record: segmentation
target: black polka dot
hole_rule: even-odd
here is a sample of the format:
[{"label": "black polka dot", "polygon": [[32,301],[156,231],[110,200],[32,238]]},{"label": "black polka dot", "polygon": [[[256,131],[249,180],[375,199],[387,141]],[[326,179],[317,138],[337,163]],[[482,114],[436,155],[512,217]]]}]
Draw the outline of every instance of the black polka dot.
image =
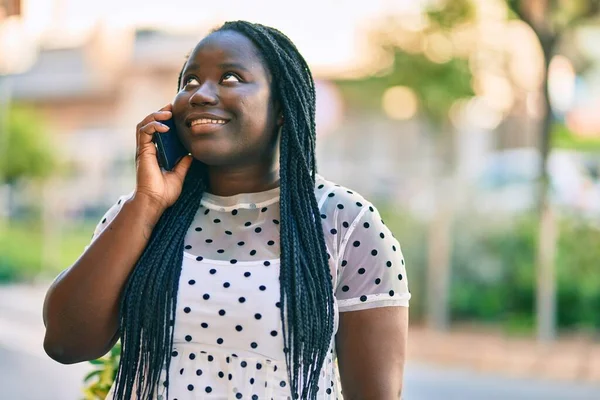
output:
[{"label": "black polka dot", "polygon": [[248,227],[252,225],[253,224],[249,221],[244,224],[247,228]]},{"label": "black polka dot", "polygon": [[262,365],[261,363],[257,363],[256,365],[256,369],[258,370],[262,369]]},{"label": "black polka dot", "polygon": [[384,233],[380,233],[380,235],[379,235],[381,239],[384,239],[385,238],[385,234]]},{"label": "black polka dot", "polygon": [[254,378],[251,378],[249,382],[251,383],[249,384],[254,384],[255,380]]},{"label": "black polka dot", "polygon": [[341,266],[344,267],[347,265],[347,261],[346,260],[342,260]]},{"label": "black polka dot", "polygon": [[196,283],[195,280],[191,279],[193,280],[189,280],[189,285],[194,285]]},{"label": "black polka dot", "polygon": [[214,242],[213,241],[212,239],[211,239],[206,239],[205,242],[209,244]]},{"label": "black polka dot", "polygon": [[219,312],[219,314],[220,316],[224,316],[226,314],[225,310],[221,309]]},{"label": "black polka dot", "polygon": [[236,329],[236,331],[240,332],[244,329],[243,328],[241,325],[237,325],[235,329]]},{"label": "black polka dot", "polygon": [[342,225],[343,225],[344,228],[349,228],[349,223],[345,221],[344,221]]},{"label": "black polka dot", "polygon": [[395,253],[397,250],[396,246],[394,245],[393,244],[392,248]]},{"label": "black polka dot", "polygon": [[401,261],[402,266],[403,265],[405,265],[404,260],[403,258]]},{"label": "black polka dot", "polygon": [[208,328],[208,324],[204,322],[205,323],[201,323],[202,328]]},{"label": "black polka dot", "polygon": [[345,284],[342,288],[343,293],[344,292],[348,292],[349,291],[349,287],[346,285]]},{"label": "black polka dot", "polygon": [[332,392],[331,388],[328,388],[326,391],[327,394],[331,394]]},{"label": "black polka dot", "polygon": [[270,266],[270,262],[268,261],[266,261],[262,264],[264,264],[264,266]]},{"label": "black polka dot", "polygon": [[210,393],[212,392],[212,388],[209,386],[208,385],[205,389],[206,393]]},{"label": "black polka dot", "polygon": [[241,393],[237,393],[236,396],[237,399],[241,399],[242,398],[242,394]]},{"label": "black polka dot", "polygon": [[237,243],[239,245],[237,246],[241,246],[245,245],[245,242],[244,241],[241,241]]},{"label": "black polka dot", "polygon": [[202,229],[201,227],[197,227],[196,226],[195,231],[199,232],[203,230]]},{"label": "black polka dot", "polygon": [[180,371],[180,375],[183,375],[184,371],[184,368],[181,368]]},{"label": "black polka dot", "polygon": [[230,380],[231,382],[232,378],[232,374],[230,374],[232,373],[228,374],[228,380]]},{"label": "black polka dot", "polygon": [[214,357],[211,355],[208,356],[208,361],[211,362],[214,360]]},{"label": "black polka dot", "polygon": [[361,275],[365,273],[365,271],[366,273],[365,268],[359,268],[358,270],[358,274],[362,274]]},{"label": "black polka dot", "polygon": [[330,198],[334,197],[335,195],[335,193],[331,192],[333,193],[329,193],[328,196]]},{"label": "black polka dot", "polygon": [[191,360],[194,360],[196,357],[197,356],[193,353],[192,352],[189,356],[190,361]]},{"label": "black polka dot", "polygon": [[358,207],[362,207],[364,205],[360,202],[356,202],[356,204]]},{"label": "black polka dot", "polygon": [[210,295],[208,294],[204,294],[203,297],[204,300],[208,300],[210,297]]},{"label": "black polka dot", "polygon": [[398,279],[400,280],[404,279],[403,278],[402,274],[398,274]]},{"label": "black polka dot", "polygon": [[216,220],[215,218],[213,222],[218,224],[219,222],[220,224],[221,220],[217,218]]},{"label": "black polka dot", "polygon": [[262,285],[260,287],[259,285],[259,290],[264,291],[266,290],[266,286]]},{"label": "black polka dot", "polygon": [[263,211],[263,213],[267,211],[269,209],[267,207],[263,207],[261,210],[262,213]]},{"label": "black polka dot", "polygon": [[193,247],[190,245],[186,245],[185,248],[187,250],[191,249]]},{"label": "black polka dot", "polygon": [[258,233],[260,233],[262,230],[262,228],[258,227],[256,229],[255,227],[255,232]]},{"label": "black polka dot", "polygon": [[224,378],[225,375],[223,371],[219,371],[218,375],[220,379],[221,378]]},{"label": "black polka dot", "polygon": [[176,351],[172,351],[171,355],[173,356],[171,357],[174,357],[178,356],[178,352]]},{"label": "black polka dot", "polygon": [[196,371],[196,375],[199,376],[201,376],[203,372],[202,371],[201,369],[197,369]]},{"label": "black polka dot", "polygon": [[255,250],[251,250],[250,253],[251,257],[252,256],[256,255],[257,251]]},{"label": "black polka dot", "polygon": [[253,342],[252,341],[251,346],[252,349],[256,349],[258,346],[259,345],[255,342]]},{"label": "black polka dot", "polygon": [[205,209],[204,215],[205,215],[209,214],[210,210],[208,208],[206,211]]},{"label": "black polka dot", "polygon": [[271,240],[266,243],[270,246],[272,246],[276,243],[272,240]]},{"label": "black polka dot", "polygon": [[381,283],[381,279],[380,278],[376,278],[375,280],[375,284],[378,285]]},{"label": "black polka dot", "polygon": [[279,220],[275,219],[273,221],[274,224],[278,225],[280,223]]},{"label": "black polka dot", "polygon": [[191,312],[191,308],[189,307],[185,307],[184,310],[185,313],[189,313]]},{"label": "black polka dot", "polygon": [[322,214],[320,215],[322,219],[326,219],[328,217],[324,214]]},{"label": "black polka dot", "polygon": [[324,186],[325,185],[321,184],[318,186],[318,189],[322,189]]},{"label": "black polka dot", "polygon": [[337,230],[334,228],[330,230],[330,233],[334,235],[337,234]]},{"label": "black polka dot", "polygon": [[246,361],[242,361],[240,364],[241,367],[244,368],[247,366],[247,362]]},{"label": "black polka dot", "polygon": [[106,219],[107,220],[105,217],[102,221],[103,224],[106,223]]},{"label": "black polka dot", "polygon": [[217,270],[216,269],[212,269],[208,272],[212,275],[216,274]]},{"label": "black polka dot", "polygon": [[194,386],[190,384],[187,386],[187,388],[189,391],[193,391],[194,390]]},{"label": "black polka dot", "polygon": [[230,287],[230,283],[228,282],[224,282],[223,286],[224,288],[228,288]]},{"label": "black polka dot", "polygon": [[390,290],[389,293],[390,296],[394,296],[394,292],[395,294],[394,290]]},{"label": "black polka dot", "polygon": [[222,254],[226,251],[224,249],[220,249],[216,251],[218,252],[216,253]]},{"label": "black polka dot", "polygon": [[359,247],[360,245],[360,241],[354,241],[353,244],[354,247]]},{"label": "black polka dot", "polygon": [[367,296],[366,295],[362,295],[360,298],[360,299],[361,302],[365,302],[367,300]]},{"label": "black polka dot", "polygon": [[235,259],[231,259],[230,262],[232,264],[236,264],[238,261]]},{"label": "black polka dot", "polygon": [[377,256],[378,252],[376,249],[374,249],[371,251],[371,255],[373,256]]},{"label": "black polka dot", "polygon": [[192,340],[192,336],[188,335],[186,335],[185,338],[186,341],[189,342]]},{"label": "black polka dot", "polygon": [[203,257],[201,256],[199,256],[197,257],[196,258],[197,261],[202,261],[203,259]]},{"label": "black polka dot", "polygon": [[367,222],[366,221],[363,225],[363,227],[367,229],[370,228],[370,224]]},{"label": "black polka dot", "polygon": [[246,300],[245,297],[241,297],[237,300],[241,303],[245,303]]},{"label": "black polka dot", "polygon": [[344,209],[344,205],[342,204],[337,204],[337,208],[341,210],[342,209]]},{"label": "black polka dot", "polygon": [[275,304],[277,308],[281,308],[281,302],[276,302],[276,304]]},{"label": "black polka dot", "polygon": [[369,206],[369,210],[372,212],[374,212],[374,208],[371,206]]},{"label": "black polka dot", "polygon": [[273,329],[270,333],[272,337],[276,337],[278,334],[278,332],[274,330]]},{"label": "black polka dot", "polygon": [[281,381],[280,383],[280,387],[285,387],[286,386],[286,382],[285,381]]},{"label": "black polka dot", "polygon": [[234,216],[238,214],[238,210],[237,209],[233,209],[235,210],[232,210],[232,215],[234,215]]},{"label": "black polka dot", "polygon": [[245,272],[244,275],[246,277],[250,277],[251,275],[251,273],[249,272]]},{"label": "black polka dot", "polygon": [[217,340],[217,344],[221,345],[222,343],[223,345],[224,340],[222,338],[218,338]]},{"label": "black polka dot", "polygon": [[256,313],[254,317],[255,317],[255,319],[259,320],[263,317],[262,316],[260,313]]},{"label": "black polka dot", "polygon": [[230,236],[231,235],[233,234],[231,231],[227,230],[226,229],[225,234]]}]

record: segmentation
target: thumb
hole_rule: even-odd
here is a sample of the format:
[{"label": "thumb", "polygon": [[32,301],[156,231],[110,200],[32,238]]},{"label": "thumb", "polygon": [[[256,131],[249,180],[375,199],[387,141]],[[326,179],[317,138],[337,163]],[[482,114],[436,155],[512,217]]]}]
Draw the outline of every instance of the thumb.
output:
[{"label": "thumb", "polygon": [[172,173],[178,177],[183,183],[183,179],[184,180],[188,170],[191,165],[193,160],[193,156],[191,155],[186,155],[178,162],[171,172]]}]

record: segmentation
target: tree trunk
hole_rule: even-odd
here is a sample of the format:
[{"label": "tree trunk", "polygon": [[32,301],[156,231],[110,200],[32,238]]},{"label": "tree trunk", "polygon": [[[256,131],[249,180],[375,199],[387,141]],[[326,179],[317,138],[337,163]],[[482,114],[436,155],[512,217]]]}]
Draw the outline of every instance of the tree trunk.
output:
[{"label": "tree trunk", "polygon": [[548,169],[548,160],[551,144],[551,132],[553,121],[553,115],[550,103],[548,87],[548,78],[549,66],[554,50],[555,37],[547,37],[539,36],[540,42],[542,46],[544,55],[544,76],[542,92],[543,102],[543,115],[540,130],[540,176],[538,198],[539,220],[536,268],[537,283],[536,300],[537,336],[539,341],[545,342],[553,340],[556,336],[556,292],[555,259],[558,231],[554,210],[549,198],[550,180]]},{"label": "tree trunk", "polygon": [[429,223],[428,231],[427,270],[427,282],[426,323],[434,330],[443,331],[448,329],[450,324],[450,294],[451,280],[452,226],[454,214],[454,189],[453,185],[455,169],[455,148],[452,128],[445,126],[441,134],[434,138],[435,156],[437,163],[433,169],[432,177],[433,197],[433,214]]}]

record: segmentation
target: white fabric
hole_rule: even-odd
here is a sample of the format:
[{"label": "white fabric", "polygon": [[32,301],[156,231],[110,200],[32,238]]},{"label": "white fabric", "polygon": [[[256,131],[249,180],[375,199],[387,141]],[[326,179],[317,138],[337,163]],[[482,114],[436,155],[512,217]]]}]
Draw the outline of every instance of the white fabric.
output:
[{"label": "white fabric", "polygon": [[[283,349],[282,327],[278,305],[280,295],[279,278],[279,230],[280,226],[279,187],[265,192],[222,197],[206,193],[186,235],[183,263],[178,294],[173,353],[170,369],[169,398],[179,400],[214,399],[288,399],[290,394]],[[376,208],[358,194],[317,176],[315,194],[320,208],[335,296],[335,332],[338,326],[338,313],[387,306],[407,306],[410,299],[403,256],[398,242],[383,222]],[[332,337],[330,351],[321,374],[319,399],[342,399],[339,376],[335,361],[334,337]],[[130,194],[121,197],[107,212],[95,230],[92,242],[115,217]],[[164,390],[156,398],[166,398]]]}]

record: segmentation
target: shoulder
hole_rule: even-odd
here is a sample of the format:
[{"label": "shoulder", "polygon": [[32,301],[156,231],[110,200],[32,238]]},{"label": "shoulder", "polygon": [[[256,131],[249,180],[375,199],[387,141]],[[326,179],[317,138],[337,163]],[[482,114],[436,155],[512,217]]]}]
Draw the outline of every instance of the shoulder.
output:
[{"label": "shoulder", "polygon": [[353,221],[360,218],[364,213],[375,210],[373,204],[358,192],[354,190],[326,179],[322,175],[317,175],[315,185],[315,193],[322,216],[333,217],[337,220],[346,221],[349,225]]}]

